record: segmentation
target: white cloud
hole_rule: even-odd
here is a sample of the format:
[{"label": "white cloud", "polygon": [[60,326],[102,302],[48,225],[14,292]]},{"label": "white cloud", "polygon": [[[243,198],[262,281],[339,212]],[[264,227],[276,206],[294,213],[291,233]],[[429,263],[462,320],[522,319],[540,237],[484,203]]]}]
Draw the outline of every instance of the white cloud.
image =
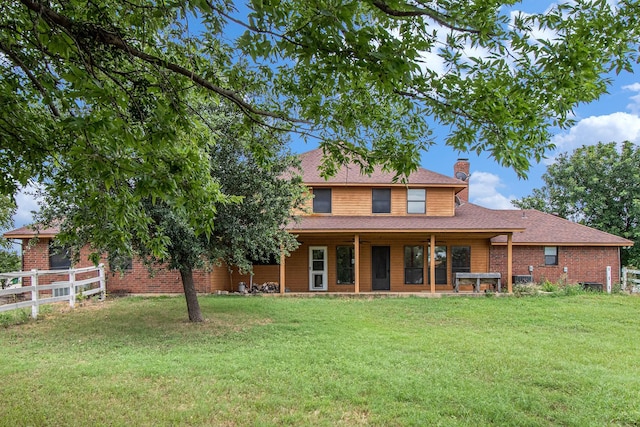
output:
[{"label": "white cloud", "polygon": [[506,196],[500,193],[499,188],[506,187],[499,176],[488,172],[474,171],[469,181],[469,190],[471,202],[490,209],[516,209],[510,202],[516,198],[514,195]]},{"label": "white cloud", "polygon": [[33,223],[33,216],[32,211],[39,211],[38,199],[35,197],[36,187],[29,186],[20,190],[16,195],[17,211],[13,218],[14,220],[14,226],[17,228]]},{"label": "white cloud", "polygon": [[627,105],[627,109],[636,115],[640,115],[640,83],[634,83],[634,84],[623,86],[622,89],[625,90],[636,92],[636,95],[630,97],[631,103]]},{"label": "white cloud", "polygon": [[[621,142],[627,140],[639,144],[640,142],[640,118],[638,115],[621,112],[618,112],[607,115],[597,116],[592,116],[581,120],[566,133],[556,135],[550,140],[557,146],[557,152],[569,152],[584,145],[593,145],[599,142],[607,143],[610,142]],[[553,163],[554,157],[546,161],[547,164]]]}]

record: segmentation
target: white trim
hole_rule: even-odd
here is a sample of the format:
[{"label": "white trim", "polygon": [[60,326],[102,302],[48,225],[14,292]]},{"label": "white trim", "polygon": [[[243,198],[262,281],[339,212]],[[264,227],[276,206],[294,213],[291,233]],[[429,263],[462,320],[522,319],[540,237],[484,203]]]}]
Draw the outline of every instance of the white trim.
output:
[{"label": "white trim", "polygon": [[[328,259],[327,252],[328,254],[327,246],[309,246],[309,291],[328,291],[328,268],[327,263]],[[314,259],[313,255],[317,250],[317,253],[322,252],[322,259],[315,259],[316,262],[322,262],[322,269],[314,270]],[[320,281],[320,286],[316,285],[318,278]]]}]

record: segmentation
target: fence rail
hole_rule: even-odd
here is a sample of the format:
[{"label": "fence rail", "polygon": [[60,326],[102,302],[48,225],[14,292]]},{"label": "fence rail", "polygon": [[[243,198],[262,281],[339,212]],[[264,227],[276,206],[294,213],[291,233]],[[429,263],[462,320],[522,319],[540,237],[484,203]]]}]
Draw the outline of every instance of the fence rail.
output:
[{"label": "fence rail", "polygon": [[[0,281],[4,280],[8,283],[15,279],[19,279],[18,283],[0,291],[0,300],[13,296],[18,302],[0,304],[0,312],[22,308],[31,307],[31,314],[33,318],[38,318],[39,306],[61,301],[68,301],[70,306],[74,308],[77,298],[100,294],[100,300],[105,297],[106,289],[104,263],[96,267],[89,267],[65,270],[34,270],[22,272],[16,272],[0,273]],[[57,280],[51,283],[40,285],[40,279],[46,276],[59,276],[69,279],[67,280]],[[76,280],[77,275],[89,275],[96,274],[95,276]],[[30,281],[29,286],[23,286],[26,278]]]},{"label": "fence rail", "polygon": [[640,293],[640,270],[636,270],[630,269],[623,267],[622,272],[622,290],[628,290],[633,293]]}]

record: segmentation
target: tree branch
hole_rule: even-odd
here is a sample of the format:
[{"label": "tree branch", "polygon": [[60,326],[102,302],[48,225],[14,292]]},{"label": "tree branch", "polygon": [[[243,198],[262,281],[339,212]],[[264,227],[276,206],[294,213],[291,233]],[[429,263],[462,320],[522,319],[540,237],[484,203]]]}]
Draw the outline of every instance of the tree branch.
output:
[{"label": "tree branch", "polygon": [[[16,66],[20,67],[28,78],[41,94],[45,100],[48,96],[46,90],[37,78],[18,56],[1,41],[0,42],[0,51],[7,55]],[[50,101],[48,101],[47,104],[51,112],[55,117],[60,118],[60,114],[56,106]]]},{"label": "tree branch", "polygon": [[450,23],[445,19],[446,17],[434,10],[426,7],[424,8],[418,8],[407,5],[412,10],[402,10],[392,9],[384,0],[373,0],[372,4],[387,15],[400,18],[407,17],[411,17],[426,16],[442,26],[452,30],[475,34],[479,34],[481,32],[475,29],[459,27]]},{"label": "tree branch", "polygon": [[145,62],[184,76],[198,85],[213,92],[230,101],[239,107],[245,112],[258,116],[268,117],[293,122],[304,122],[304,121],[280,115],[269,111],[258,109],[242,99],[240,95],[234,91],[216,86],[196,73],[177,64],[139,50],[130,45],[119,35],[96,25],[85,23],[79,24],[33,0],[20,0],[22,4],[42,17],[51,25],[63,28],[69,35],[76,35],[79,27],[91,33],[99,43],[110,46],[125,52]]}]

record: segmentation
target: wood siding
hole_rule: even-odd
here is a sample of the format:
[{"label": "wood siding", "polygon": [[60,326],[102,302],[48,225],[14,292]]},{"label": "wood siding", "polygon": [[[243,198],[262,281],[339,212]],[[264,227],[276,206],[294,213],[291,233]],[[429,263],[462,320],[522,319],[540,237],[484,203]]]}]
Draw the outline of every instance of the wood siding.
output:
[{"label": "wood siding", "polygon": [[[332,187],[332,210],[331,215],[342,216],[359,216],[382,215],[388,215],[390,214],[372,214],[372,191],[373,187]],[[454,216],[455,212],[455,193],[453,188],[435,188],[426,188],[426,214],[430,216]],[[386,187],[391,189],[391,211],[390,215],[396,216],[403,216],[407,215],[407,187],[400,186],[398,187]],[[306,208],[306,214],[312,214],[313,201],[310,197],[305,207]],[[415,189],[425,187],[409,187]],[[296,212],[304,215],[305,213],[301,212]]]},{"label": "wood siding", "polygon": [[448,188],[427,188],[427,216],[455,216],[455,196],[454,189]]},{"label": "wood siding", "polygon": [[[371,252],[371,246],[389,246],[391,259],[390,268],[390,292],[430,292],[430,286],[427,280],[428,274],[428,261],[427,257],[428,247],[428,236],[384,235],[361,235],[360,256],[360,292],[372,292],[372,275]],[[309,292],[309,246],[327,246],[327,264],[328,292],[354,292],[354,284],[337,284],[336,246],[353,245],[353,238],[345,236],[339,237],[303,236],[301,245],[286,261],[285,267],[286,273],[286,288],[292,292]],[[446,245],[448,256],[447,276],[448,280],[447,285],[438,285],[435,290],[442,291],[451,291],[453,282],[451,272],[451,246],[471,246],[471,272],[489,272],[489,241],[485,239],[456,240],[441,238],[447,242],[443,243],[437,239],[437,245]],[[404,246],[423,246],[425,255],[423,275],[424,284],[404,284]],[[461,290],[465,291],[471,289],[463,286]]]}]

